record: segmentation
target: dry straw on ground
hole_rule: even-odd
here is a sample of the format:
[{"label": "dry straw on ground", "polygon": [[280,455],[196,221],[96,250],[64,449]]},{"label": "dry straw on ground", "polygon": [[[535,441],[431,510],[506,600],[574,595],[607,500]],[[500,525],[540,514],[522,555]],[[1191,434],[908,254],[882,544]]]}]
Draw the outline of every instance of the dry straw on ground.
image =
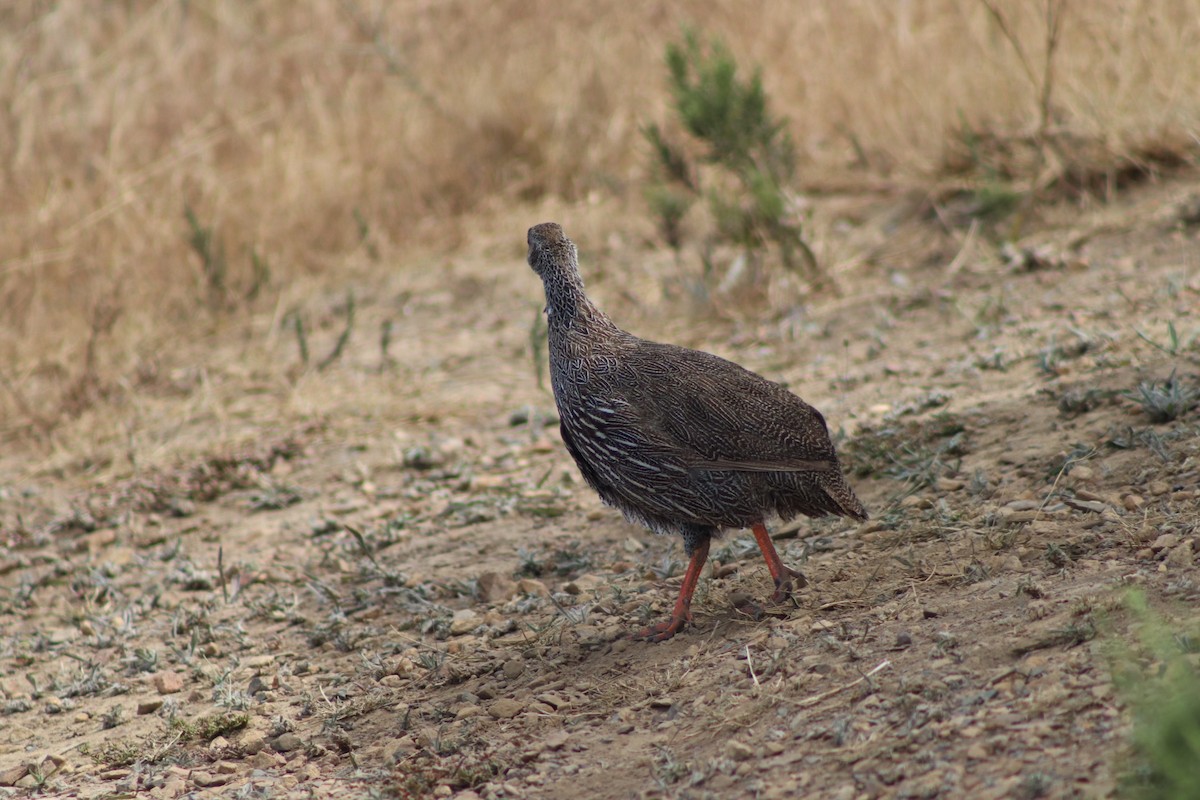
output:
[{"label": "dry straw on ground", "polygon": [[[646,156],[638,127],[668,117],[662,51],[686,23],[722,35],[743,64],[760,64],[775,108],[790,118],[810,185],[852,184],[885,178],[903,184],[937,178],[959,146],[961,126],[1005,136],[1030,135],[1038,125],[1047,12],[1042,3],[929,1],[896,3],[764,4],[752,12],[730,0],[690,4],[601,2],[572,6],[536,0],[489,3],[343,0],[261,4],[234,2],[45,3],[22,0],[0,9],[0,161],[5,168],[0,217],[0,436],[51,430],[57,418],[129,389],[158,362],[170,363],[177,336],[195,337],[229,322],[231,309],[287,303],[289,281],[310,274],[333,286],[364,270],[398,269],[414,246],[453,247],[471,213],[548,196],[618,195],[637,205]],[[1200,17],[1190,1],[1064,3],[1049,109],[1053,133],[1081,146],[1102,168],[1194,144],[1200,109]],[[223,260],[205,270],[184,214],[190,209]]]}]

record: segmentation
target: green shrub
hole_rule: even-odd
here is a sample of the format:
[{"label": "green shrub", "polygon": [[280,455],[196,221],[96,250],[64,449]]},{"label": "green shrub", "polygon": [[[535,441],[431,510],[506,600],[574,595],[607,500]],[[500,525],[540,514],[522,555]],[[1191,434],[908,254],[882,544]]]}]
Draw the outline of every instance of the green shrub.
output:
[{"label": "green shrub", "polygon": [[1149,609],[1141,592],[1131,592],[1126,603],[1133,616],[1136,641],[1134,647],[1124,644],[1115,645],[1111,657],[1114,680],[1132,715],[1131,751],[1119,782],[1119,796],[1141,800],[1191,800],[1200,796],[1200,674],[1197,670],[1197,655],[1200,651],[1200,639],[1195,631],[1186,633]]},{"label": "green shrub", "polygon": [[765,252],[774,245],[784,266],[816,285],[825,281],[792,208],[787,193],[795,178],[795,150],[783,120],[772,116],[758,69],[746,80],[739,76],[736,62],[721,40],[703,44],[694,31],[684,31],[683,42],[668,44],[666,56],[674,108],[681,127],[692,139],[685,148],[670,141],[657,124],[646,125],[643,132],[652,149],[655,178],[645,193],[664,240],[678,252],[682,244],[682,221],[698,198],[705,197],[714,223],[707,244],[730,243],[742,249],[751,265],[760,268]]}]

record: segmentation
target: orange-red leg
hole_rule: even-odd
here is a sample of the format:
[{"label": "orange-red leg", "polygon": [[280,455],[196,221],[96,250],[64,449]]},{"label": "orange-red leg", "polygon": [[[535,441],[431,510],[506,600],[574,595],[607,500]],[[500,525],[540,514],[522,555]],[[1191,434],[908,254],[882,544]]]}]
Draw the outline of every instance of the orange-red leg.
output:
[{"label": "orange-red leg", "polygon": [[760,522],[753,525],[752,529],[757,543],[766,562],[776,588],[770,599],[771,603],[780,603],[790,599],[792,595],[793,586],[792,579],[797,579],[801,587],[805,585],[805,580],[803,574],[784,566],[776,550],[764,524]]},{"label": "orange-red leg", "polygon": [[690,608],[693,594],[700,578],[701,572],[709,554],[710,540],[706,538],[693,550],[671,617],[668,621],[654,625],[633,634],[632,638],[643,639],[652,642],[661,642],[670,638],[693,620]]}]

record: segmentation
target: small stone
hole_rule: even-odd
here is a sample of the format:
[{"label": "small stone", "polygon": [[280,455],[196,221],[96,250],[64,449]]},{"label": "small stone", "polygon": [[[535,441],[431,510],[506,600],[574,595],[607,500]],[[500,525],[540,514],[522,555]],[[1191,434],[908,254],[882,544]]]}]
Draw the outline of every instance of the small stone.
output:
[{"label": "small stone", "polygon": [[1039,508],[1041,504],[1037,501],[1026,499],[1017,499],[1007,503],[1004,508],[1014,511],[1024,511],[1035,510]]},{"label": "small stone", "polygon": [[2,771],[0,771],[0,786],[14,786],[27,775],[29,770],[27,765],[19,765]]},{"label": "small stone", "polygon": [[235,774],[238,770],[238,766],[230,761],[218,761],[215,765],[215,769],[218,774],[229,775]]},{"label": "small stone", "polygon": [[299,749],[302,745],[300,737],[293,732],[285,732],[274,740],[273,745],[274,749],[279,752],[291,752]]},{"label": "small stone", "polygon": [[393,665],[393,674],[403,677],[410,675],[415,671],[416,665],[410,658],[402,656],[397,658]]},{"label": "small stone", "polygon": [[274,656],[270,654],[262,654],[249,657],[242,661],[240,665],[253,669],[262,669],[271,665],[274,663]]},{"label": "small stone", "polygon": [[563,586],[563,590],[572,595],[578,595],[591,592],[603,586],[605,582],[599,576],[588,574],[583,574]]},{"label": "small stone", "polygon": [[1157,480],[1149,482],[1147,489],[1152,496],[1160,496],[1170,492],[1170,485],[1164,481]]},{"label": "small stone", "polygon": [[1005,507],[1000,509],[997,515],[1000,523],[1007,524],[1016,524],[1035,521],[1039,516],[1039,512],[1036,508],[1030,509],[1019,509],[1015,510],[1009,507]]},{"label": "small stone", "polygon": [[379,683],[383,686],[389,688],[397,688],[403,685],[404,681],[401,677],[395,674],[387,674],[380,678]]},{"label": "small stone", "polygon": [[933,502],[928,498],[915,495],[910,495],[901,500],[900,507],[908,509],[927,509],[932,508]]},{"label": "small stone", "polygon": [[260,750],[248,758],[247,762],[253,769],[264,770],[272,770],[286,762],[283,756],[264,750]]},{"label": "small stone", "polygon": [[510,679],[514,679],[520,676],[525,670],[525,665],[522,659],[515,658],[506,661],[503,667],[503,672],[506,677]]},{"label": "small stone", "polygon": [[1092,468],[1085,465],[1074,465],[1070,471],[1070,475],[1074,480],[1082,482],[1091,480],[1096,475]]},{"label": "small stone", "polygon": [[1179,543],[1181,538],[1178,534],[1170,533],[1166,533],[1157,537],[1155,541],[1151,545],[1151,549],[1156,552],[1173,548]]},{"label": "small stone", "polygon": [[207,771],[194,771],[191,775],[192,782],[197,786],[203,788],[219,786],[224,785],[230,779],[230,775],[217,775]]},{"label": "small stone", "polygon": [[566,745],[569,740],[569,734],[561,729],[545,736],[542,741],[542,747],[546,750],[560,750]]},{"label": "small stone", "polygon": [[524,710],[524,704],[514,699],[508,698],[502,698],[493,702],[488,709],[489,715],[496,719],[509,719],[515,717]]},{"label": "small stone", "polygon": [[1134,512],[1139,510],[1145,505],[1145,499],[1139,495],[1135,494],[1128,494],[1123,497],[1122,502],[1123,506],[1127,511]]},{"label": "small stone", "polygon": [[1104,502],[1093,500],[1083,500],[1076,498],[1066,498],[1064,502],[1069,506],[1077,510],[1085,511],[1095,513],[1103,513],[1110,507]]},{"label": "small stone", "polygon": [[543,597],[550,597],[550,592],[547,586],[540,580],[529,578],[521,579],[517,584],[517,590],[519,594]]},{"label": "small stone", "polygon": [[136,711],[137,715],[142,715],[151,714],[162,708],[164,701],[160,698],[143,700],[138,702]]},{"label": "small stone", "polygon": [[210,751],[217,752],[224,750],[229,746],[229,741],[223,736],[218,735],[209,742],[208,746]]},{"label": "small stone", "polygon": [[466,704],[458,708],[455,715],[455,719],[465,719],[480,716],[484,714],[484,710],[481,706],[474,704]]},{"label": "small stone", "polygon": [[462,635],[470,632],[480,625],[481,621],[478,614],[471,609],[462,609],[454,612],[452,617],[449,631],[451,635]]},{"label": "small stone", "polygon": [[725,751],[725,755],[733,761],[746,761],[754,756],[754,749],[747,744],[738,740],[731,740],[726,744]]},{"label": "small stone", "polygon": [[1166,565],[1178,568],[1183,568],[1190,567],[1193,563],[1194,559],[1193,546],[1191,540],[1182,543],[1172,549],[1165,560]]},{"label": "small stone", "polygon": [[183,676],[175,672],[168,671],[155,674],[153,678],[153,685],[160,695],[173,694],[182,691],[184,684]]},{"label": "small stone", "polygon": [[942,477],[937,479],[935,486],[939,491],[948,492],[958,491],[964,487],[964,482],[960,480]]},{"label": "small stone", "polygon": [[476,583],[480,600],[486,603],[501,603],[513,598],[517,593],[517,584],[508,577],[496,572],[485,572],[478,577]]}]

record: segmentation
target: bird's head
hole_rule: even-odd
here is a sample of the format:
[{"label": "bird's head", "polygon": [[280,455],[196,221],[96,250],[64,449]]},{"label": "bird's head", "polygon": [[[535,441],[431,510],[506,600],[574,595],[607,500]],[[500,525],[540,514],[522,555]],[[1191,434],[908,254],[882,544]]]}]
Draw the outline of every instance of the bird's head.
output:
[{"label": "bird's head", "polygon": [[558,223],[546,222],[531,227],[527,233],[528,249],[527,259],[531,268],[544,279],[567,268],[574,267],[577,271],[576,260],[576,248]]}]

